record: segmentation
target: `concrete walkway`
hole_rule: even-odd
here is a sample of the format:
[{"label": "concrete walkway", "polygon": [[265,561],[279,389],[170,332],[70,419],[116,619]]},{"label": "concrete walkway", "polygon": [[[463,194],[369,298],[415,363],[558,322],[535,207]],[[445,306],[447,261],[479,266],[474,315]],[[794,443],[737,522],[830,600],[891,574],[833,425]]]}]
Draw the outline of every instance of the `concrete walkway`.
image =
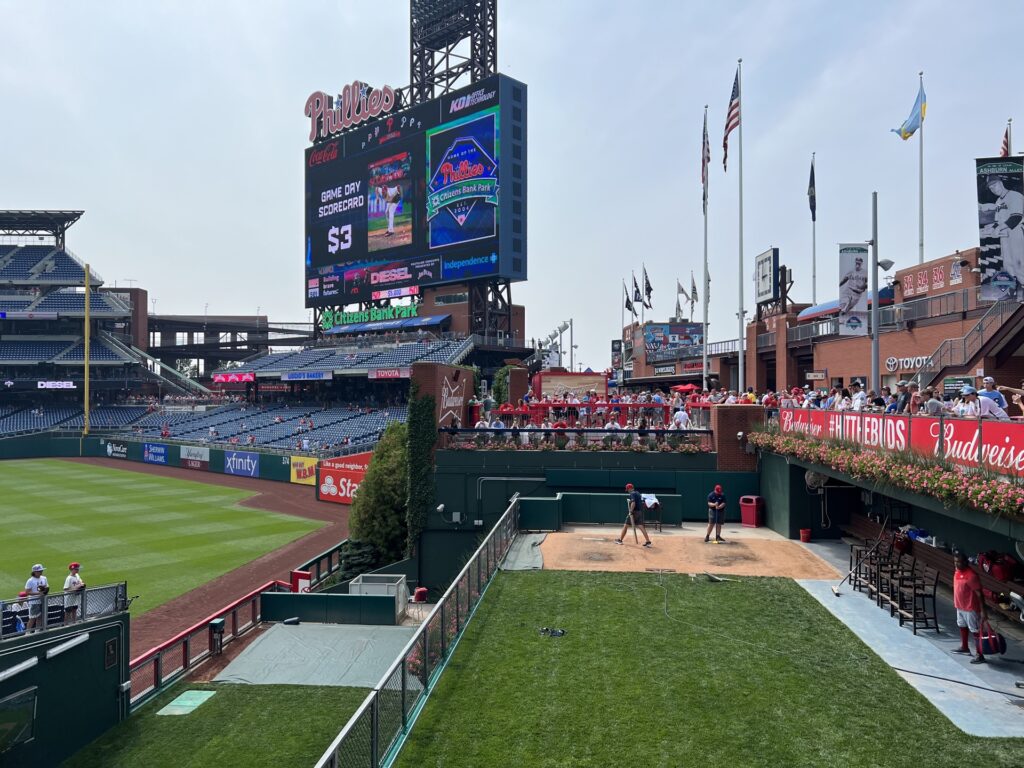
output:
[{"label": "concrete walkway", "polygon": [[[1008,636],[1008,653],[1001,657],[991,657],[987,665],[969,665],[970,657],[951,654],[960,644],[950,597],[940,594],[938,602],[940,633],[930,630],[920,630],[916,636],[864,593],[855,592],[845,583],[838,598],[830,590],[836,582],[820,580],[796,580],[801,586],[844,624],[959,728],[967,734],[986,737],[1024,737],[1024,689],[1015,688],[1016,681],[1024,681],[1024,662],[1024,647]],[[847,570],[848,547],[840,542],[817,542],[806,547],[835,566]],[[1006,694],[988,691],[981,688],[991,688]]]}]

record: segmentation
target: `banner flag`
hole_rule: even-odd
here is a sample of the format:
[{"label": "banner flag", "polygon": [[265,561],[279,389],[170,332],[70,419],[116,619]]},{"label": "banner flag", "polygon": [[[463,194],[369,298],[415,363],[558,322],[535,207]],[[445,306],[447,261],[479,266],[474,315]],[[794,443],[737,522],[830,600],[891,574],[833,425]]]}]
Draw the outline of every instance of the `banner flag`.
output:
[{"label": "banner flag", "polygon": [[1024,158],[977,158],[976,165],[980,246],[978,266],[981,271],[982,299],[994,301],[1005,298],[1024,299]]},{"label": "banner flag", "polygon": [[840,336],[851,336],[866,335],[868,324],[868,245],[861,243],[855,244],[839,244],[840,265],[838,326]]}]

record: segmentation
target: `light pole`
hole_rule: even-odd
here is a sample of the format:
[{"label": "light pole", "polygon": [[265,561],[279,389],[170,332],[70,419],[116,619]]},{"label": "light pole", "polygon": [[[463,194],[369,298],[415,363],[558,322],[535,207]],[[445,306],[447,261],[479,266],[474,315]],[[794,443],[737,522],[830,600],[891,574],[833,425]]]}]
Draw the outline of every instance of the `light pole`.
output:
[{"label": "light pole", "polygon": [[[571,318],[567,322],[570,335],[570,370],[575,371],[574,356],[574,351],[576,347],[574,343],[574,326],[573,319]],[[563,326],[567,323],[563,322]]]},{"label": "light pole", "polygon": [[[555,331],[557,335],[559,347],[559,367],[563,367],[563,355],[562,348],[563,350],[562,336],[566,330],[570,330],[570,345],[572,341],[571,328],[571,322],[563,322],[558,325]],[[570,349],[570,357],[572,360],[572,353]]]},{"label": "light pole", "polygon": [[870,386],[875,392],[877,396],[881,390],[880,379],[879,356],[879,309],[880,301],[878,283],[878,271],[880,266],[886,272],[894,266],[894,262],[888,259],[878,260],[878,236],[877,191],[872,193],[872,237],[870,243],[872,250],[871,264],[872,298],[870,317],[872,330],[871,345],[871,381]]}]

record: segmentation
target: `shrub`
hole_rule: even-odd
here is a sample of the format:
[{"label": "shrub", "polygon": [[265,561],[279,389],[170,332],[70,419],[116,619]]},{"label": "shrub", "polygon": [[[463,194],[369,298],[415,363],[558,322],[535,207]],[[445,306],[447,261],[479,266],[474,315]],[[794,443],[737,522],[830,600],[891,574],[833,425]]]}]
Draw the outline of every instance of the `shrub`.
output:
[{"label": "shrub", "polygon": [[391,422],[376,446],[365,479],[361,484],[353,502],[350,519],[350,533],[353,540],[370,545],[382,565],[403,558],[407,533],[407,427],[405,423]]}]

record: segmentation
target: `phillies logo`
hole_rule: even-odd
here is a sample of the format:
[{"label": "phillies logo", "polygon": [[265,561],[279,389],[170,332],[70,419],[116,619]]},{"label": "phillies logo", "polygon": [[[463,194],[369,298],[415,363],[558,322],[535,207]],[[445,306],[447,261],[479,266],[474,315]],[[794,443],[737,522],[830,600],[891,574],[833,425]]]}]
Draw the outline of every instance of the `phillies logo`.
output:
[{"label": "phillies logo", "polygon": [[306,101],[304,113],[311,120],[309,139],[312,143],[318,137],[326,138],[389,112],[395,107],[397,101],[394,89],[386,85],[379,89],[375,89],[359,81],[355,81],[350,85],[346,85],[336,100],[321,91],[313,92]]},{"label": "phillies logo", "polygon": [[311,152],[308,163],[308,167],[312,167],[326,163],[337,159],[338,155],[338,142],[334,141],[329,143],[323,147],[315,150]]},{"label": "phillies logo", "polygon": [[452,163],[448,162],[442,164],[439,171],[443,178],[443,184],[446,185],[479,177],[484,175],[485,169],[483,163],[472,164],[467,160],[462,160],[456,168]]}]

